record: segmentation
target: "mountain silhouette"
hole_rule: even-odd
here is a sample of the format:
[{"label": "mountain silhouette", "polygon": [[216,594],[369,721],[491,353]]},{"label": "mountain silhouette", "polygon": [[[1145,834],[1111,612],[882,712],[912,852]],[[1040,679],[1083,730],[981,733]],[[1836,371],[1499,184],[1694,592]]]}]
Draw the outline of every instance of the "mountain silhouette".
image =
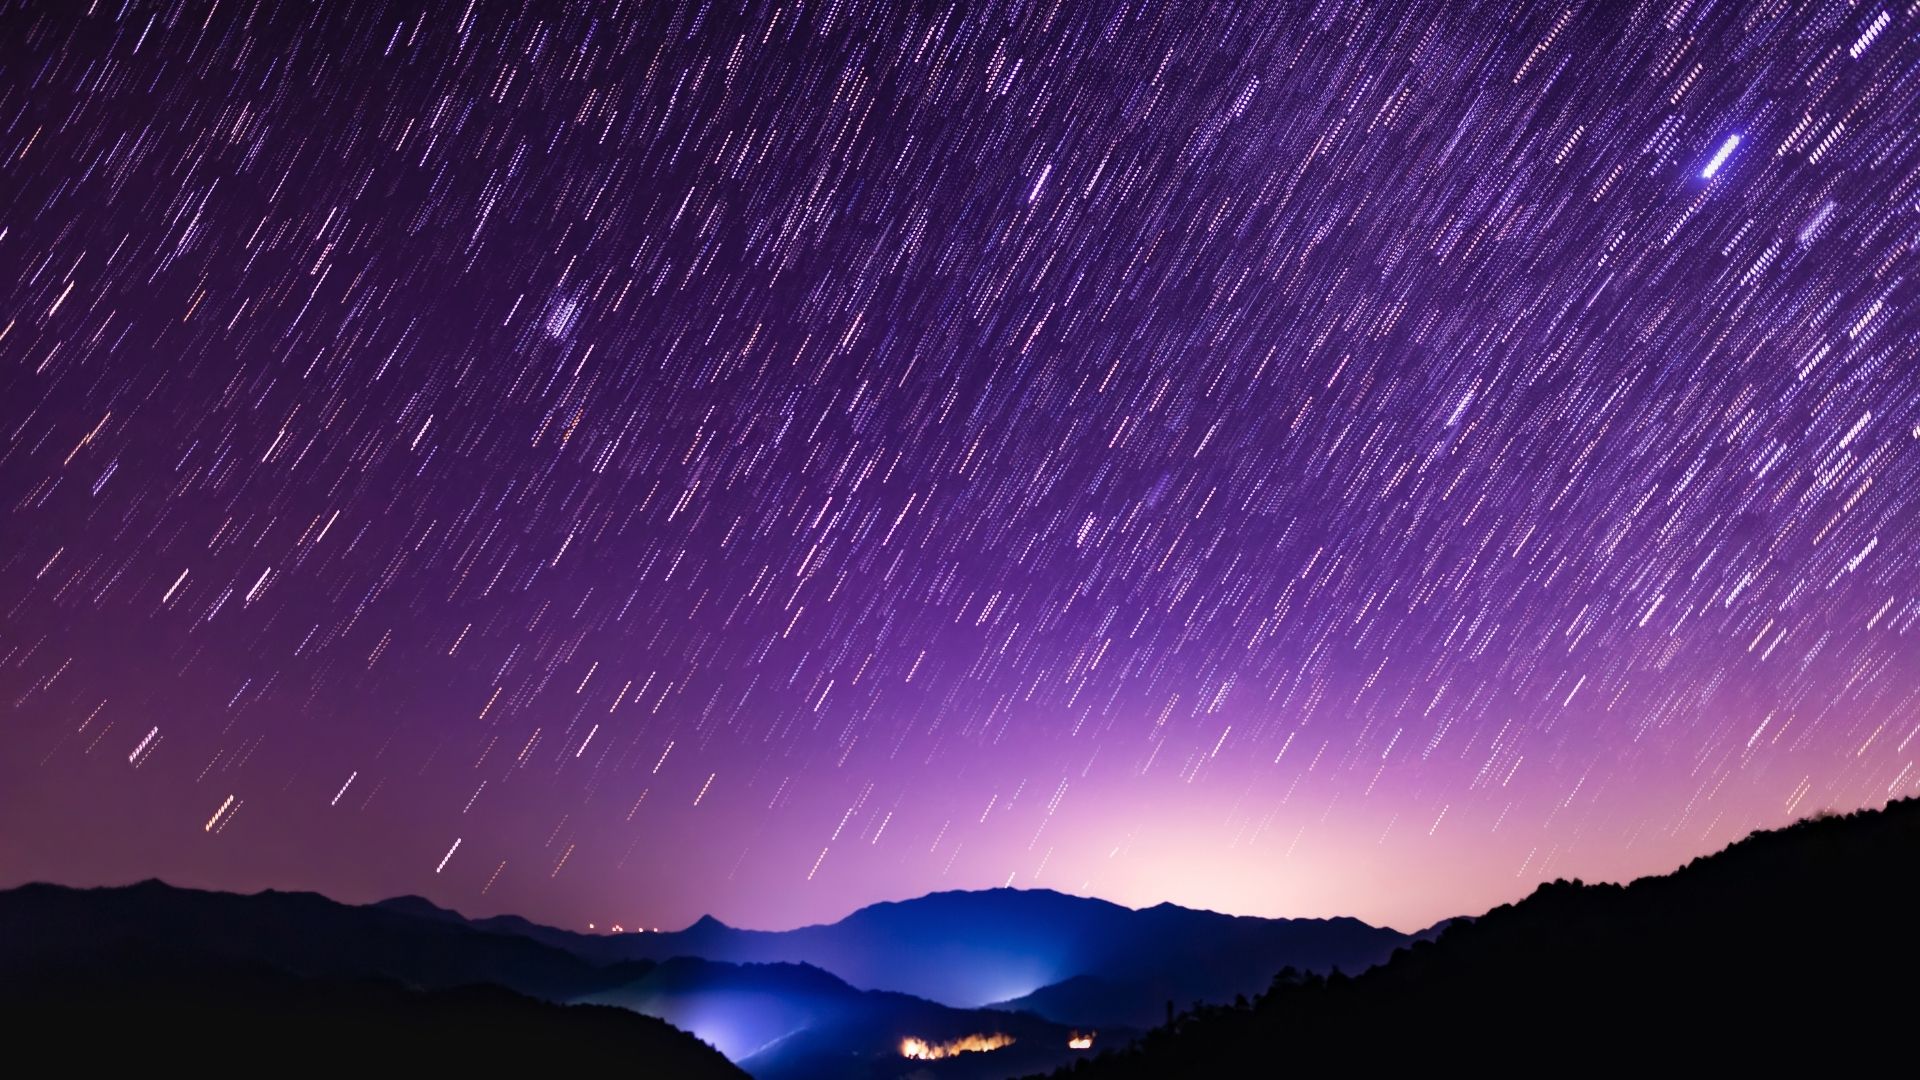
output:
[{"label": "mountain silhouette", "polygon": [[59,963],[94,954],[110,955],[129,946],[174,950],[196,962],[260,966],[301,978],[345,980],[386,979],[419,989],[444,989],[475,984],[495,984],[533,997],[565,1001],[644,976],[651,963],[603,963],[517,935],[483,932],[457,921],[422,919],[390,907],[345,905],[313,893],[269,891],[246,895],[177,888],[155,880],[118,888],[78,889],[34,883],[0,893],[0,964]]},{"label": "mountain silhouette", "polygon": [[188,961],[175,952],[132,947],[93,956],[87,965],[10,969],[0,979],[0,1003],[16,1045],[36,1049],[85,1075],[102,1069],[167,1070],[187,1064],[245,1075],[306,1074],[387,1075],[404,1067],[484,1075],[523,1069],[537,1075],[578,1070],[692,1080],[737,1080],[745,1075],[715,1049],[655,1018],[615,1008],[547,1003],[494,985],[419,991],[391,981],[301,978],[267,968]]},{"label": "mountain silhouette", "polygon": [[404,1066],[495,1071],[508,1067],[610,1069],[664,1077],[715,1078],[742,1076],[719,1052],[659,1020],[619,1009],[554,1003],[646,975],[652,964],[597,965],[537,942],[379,909],[346,906],[312,894],[270,892],[247,896],[189,890],[149,882],[121,888],[78,889],[33,884],[0,893],[0,1009],[20,1045],[53,1053],[75,1070],[191,1065],[262,1073],[311,1072],[323,1068],[382,1073]]},{"label": "mountain silhouette", "polygon": [[998,1003],[995,1007],[1024,1011],[1080,1027],[1150,1027],[1164,1021],[1165,1003],[1220,1003],[1265,989],[1277,965],[1318,972],[1362,970],[1384,960],[1397,948],[1438,934],[1446,923],[1411,936],[1372,926],[1354,919],[1307,920],[1236,917],[1164,904],[1134,913],[1123,929],[1134,937],[1085,966],[1087,972],[1041,987],[1021,997]]},{"label": "mountain silhouette", "polygon": [[[726,1058],[743,1059],[759,1080],[823,1077],[996,1077],[1049,1068],[1085,1055],[1068,1047],[1069,1028],[1034,1015],[955,1008],[897,993],[861,990],[818,968],[796,964],[737,964],[682,957],[659,961],[608,957],[603,936],[579,935],[510,917],[471,921],[416,896],[352,907],[312,893],[265,892],[245,896],[148,883],[86,890],[36,883],[0,893],[0,1007],[11,1022],[93,1049],[83,1060],[94,1064],[207,1062],[270,1071],[286,1070],[288,1047],[301,1047],[296,1064],[388,1069],[402,1062],[496,1070],[508,1062],[548,1069],[567,1066],[690,1078],[743,1075]],[[901,1054],[906,1038],[941,1044],[971,1037],[1011,1040],[995,1052],[916,1063]],[[695,924],[686,940],[739,934],[711,919]],[[92,1036],[110,1028],[116,1038],[104,1044]]]},{"label": "mountain silhouette", "polygon": [[1766,1066],[1774,1070],[1811,1062],[1828,1074],[1911,1057],[1913,978],[1920,947],[1910,927],[1920,898],[1920,799],[1844,816],[1820,815],[1779,830],[1760,832],[1668,874],[1619,885],[1556,881],[1474,920],[1457,920],[1432,942],[1418,942],[1358,977],[1306,975],[1286,969],[1254,1000],[1191,1010],[1128,1047],[1076,1064],[1071,1074],[1106,1080],[1140,1077],[1247,1075],[1299,1068],[1466,1068],[1473,1069]]},{"label": "mountain silhouette", "polygon": [[1203,1002],[1217,994],[1185,992],[1180,988],[1189,980],[1174,978],[1159,980],[1123,980],[1091,975],[1078,975],[1040,988],[1027,995],[996,1004],[996,1008],[1024,1012],[1064,1022],[1096,1028],[1123,1024],[1145,1028],[1156,1026],[1163,1019],[1161,1003],[1166,1001]]},{"label": "mountain silhouette", "polygon": [[[832,973],[858,988],[900,992],[962,1009],[992,1004],[1028,1010],[1059,1023],[1088,1026],[1137,1024],[1163,1019],[1164,1001],[1224,1001],[1265,988],[1275,970],[1288,965],[1309,971],[1360,970],[1384,960],[1415,937],[1352,919],[1292,919],[1233,916],[1165,904],[1139,910],[1050,890],[1001,889],[952,891],[865,907],[834,923],[776,932],[733,928],[708,915],[678,932],[590,935],[540,928],[541,940],[602,963],[690,956],[741,964],[804,963]],[[1036,991],[1074,978],[1098,980],[1108,993],[1085,1000]],[[505,930],[496,920],[478,920],[471,925]]]}]

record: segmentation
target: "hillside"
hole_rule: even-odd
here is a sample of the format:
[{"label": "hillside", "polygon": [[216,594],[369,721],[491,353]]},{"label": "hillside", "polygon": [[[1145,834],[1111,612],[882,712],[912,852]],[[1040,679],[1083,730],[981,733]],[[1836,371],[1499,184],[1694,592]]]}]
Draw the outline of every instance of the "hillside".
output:
[{"label": "hillside", "polygon": [[[1038,1017],[992,1010],[954,1008],[899,993],[860,990],[817,968],[791,964],[735,964],[679,957],[661,963],[633,983],[586,998],[589,1003],[616,1005],[665,1020],[710,1042],[759,1080],[806,1080],[829,1077],[886,1078],[923,1068],[938,1077],[1005,1076],[1073,1061],[1084,1055],[1068,1047],[1071,1029]],[[1004,1038],[1007,1044],[989,1053],[963,1054],[933,1062],[915,1063],[902,1057],[902,1043],[912,1037],[933,1046],[970,1038]]]},{"label": "hillside", "polygon": [[183,959],[176,950],[127,947],[90,957],[85,965],[48,965],[10,969],[0,979],[0,1000],[17,1048],[86,1073],[112,1067],[147,1070],[189,1066],[258,1075],[303,1074],[339,1070],[351,1075],[385,1075],[404,1067],[496,1075],[501,1069],[580,1070],[672,1080],[740,1080],[744,1075],[719,1052],[659,1020],[615,1008],[551,1004],[487,984],[427,991],[384,980],[305,979],[270,968]]},{"label": "hillside", "polygon": [[348,980],[386,979],[419,989],[445,989],[479,983],[496,984],[540,999],[567,1000],[638,979],[652,966],[647,962],[603,963],[519,936],[484,932],[458,923],[422,918],[380,906],[349,906],[312,893],[267,891],[248,895],[178,888],[155,880],[124,887],[81,889],[36,883],[0,892],[0,966],[11,968],[26,964],[66,964],[91,955],[110,955],[126,947],[166,947],[197,964],[226,964],[262,967],[302,978]]},{"label": "hillside", "polygon": [[496,1069],[506,1062],[549,1067],[610,1068],[643,1076],[713,1078],[743,1075],[712,1048],[659,1020],[612,1008],[563,1005],[561,1001],[642,978],[653,969],[646,963],[598,965],[539,943],[385,910],[344,905],[313,894],[267,892],[249,896],[175,888],[156,881],[120,888],[80,889],[35,884],[0,892],[0,1009],[29,1046],[58,1048],[72,1066],[220,1064],[255,1071],[311,1070],[322,1063],[382,1072],[400,1063]]},{"label": "hillside", "polygon": [[[834,923],[776,932],[738,929],[709,916],[678,932],[612,935],[578,934],[499,917],[471,921],[473,928],[531,937],[600,963],[694,957],[740,964],[805,964],[830,972],[856,987],[909,994],[951,1006],[1025,1009],[1062,1024],[1090,1026],[1140,1025],[1161,1019],[1165,1001],[1225,1001],[1263,989],[1274,971],[1287,964],[1309,971],[1360,970],[1384,960],[1414,937],[1349,918],[1295,919],[1233,916],[1163,904],[1140,910],[1048,890],[1003,889],[952,891],[865,907]],[[379,905],[452,921],[462,917],[410,896]],[[1104,992],[1091,996],[1047,992],[1055,983],[1095,979]]]},{"label": "hillside", "polygon": [[[589,947],[609,941],[504,918],[475,923],[414,897],[358,908],[309,893],[234,894],[183,889],[152,881],[119,888],[79,889],[37,884],[0,892],[0,1010],[37,1030],[83,1046],[104,1066],[136,1053],[157,1064],[200,1060],[256,1066],[291,1046],[311,1047],[318,1061],[414,1061],[492,1068],[504,1060],[688,1077],[742,1075],[725,1060],[743,1061],[762,1080],[826,1077],[892,1077],[915,1071],[958,1079],[1048,1069],[1082,1055],[1068,1047],[1070,1029],[1037,1016],[955,1008],[898,993],[861,990],[818,968],[795,964],[736,964],[682,956],[662,962],[587,957],[552,942]],[[908,1038],[939,1044],[974,1038],[1005,1040],[998,1050],[921,1063],[902,1056]],[[105,1044],[93,1036],[108,1028],[116,1037]]]},{"label": "hillside", "polygon": [[1819,1056],[1825,1069],[1879,1054],[1911,1059],[1912,974],[1920,953],[1911,925],[1920,883],[1920,800],[1908,799],[1876,811],[1821,817],[1750,837],[1672,872],[1621,886],[1559,881],[1396,954],[1388,963],[1353,978],[1280,973],[1269,990],[1247,1005],[1201,1008],[1150,1034],[1129,1050],[1103,1054],[1073,1073],[1106,1079],[1184,1075],[1248,1075],[1286,1067],[1550,1067],[1571,1064],[1774,1062]]}]

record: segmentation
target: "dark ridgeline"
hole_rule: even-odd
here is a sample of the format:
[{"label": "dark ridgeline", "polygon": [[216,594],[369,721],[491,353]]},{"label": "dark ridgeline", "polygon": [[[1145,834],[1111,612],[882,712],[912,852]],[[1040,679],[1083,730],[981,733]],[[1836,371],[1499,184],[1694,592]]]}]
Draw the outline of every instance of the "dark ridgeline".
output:
[{"label": "dark ridgeline", "polygon": [[1304,1068],[1438,1068],[1504,1072],[1633,1067],[1816,1064],[1825,1073],[1878,1060],[1912,1067],[1920,965],[1920,799],[1905,799],[1877,811],[1818,816],[1779,830],[1761,832],[1668,874],[1618,886],[1556,881],[1474,920],[1459,920],[1434,941],[1417,943],[1359,976],[1304,976],[1284,970],[1255,1001],[1190,1010],[1131,1046],[1078,1064],[1070,1072],[1101,1078],[1267,1075]]},{"label": "dark ridgeline", "polygon": [[256,1075],[390,1075],[402,1066],[448,1075],[459,1069],[493,1076],[508,1068],[553,1076],[571,1068],[601,1070],[596,1074],[695,1080],[745,1077],[720,1052],[660,1020],[613,1007],[553,1004],[487,984],[421,992],[390,981],[303,979],[268,969],[184,964],[175,953],[152,956],[129,950],[110,968],[37,974],[23,986],[9,972],[0,996],[14,1052],[61,1063],[82,1076],[108,1067],[165,1071],[187,1066]]},{"label": "dark ridgeline", "polygon": [[[797,964],[733,964],[686,957],[659,962],[595,956],[609,940],[502,918],[472,922],[415,897],[351,907],[311,893],[234,894],[183,889],[151,881],[120,888],[79,889],[37,884],[0,892],[0,1017],[71,1051],[75,1065],[200,1063],[278,1071],[321,1064],[384,1071],[402,1060],[432,1067],[593,1067],[666,1077],[742,1076],[723,1050],[761,1080],[804,1080],[824,1076],[888,1078],[921,1068],[953,1080],[1049,1069],[1076,1056],[1067,1046],[1071,1029],[1038,1016],[951,1007],[898,993],[858,989],[822,970]],[[1014,1041],[1002,1050],[916,1065],[900,1055],[906,1035],[939,1044],[976,1035],[1007,1035]]]},{"label": "dark ridgeline", "polygon": [[[1066,1048],[1067,1027],[1035,1013],[955,1008],[894,992],[863,989],[806,965],[616,958],[630,943],[494,919],[473,923],[414,898],[357,908],[298,892],[235,896],[149,884],[87,891],[38,884],[0,893],[0,1012],[28,1048],[60,1052],[72,1066],[187,1063],[277,1071],[324,1066],[378,1071],[403,1063],[435,1068],[596,1067],[664,1077],[741,1076],[718,1052],[670,1022],[722,1043],[758,1078],[927,1076],[984,1080],[1072,1063],[1098,1077],[1239,1076],[1301,1068],[1370,1067],[1487,1069],[1782,1063],[1815,1057],[1828,1069],[1874,1055],[1908,1055],[1920,947],[1910,926],[1920,901],[1920,799],[1842,817],[1822,816],[1751,837],[1668,875],[1621,886],[1555,882],[1475,920],[1461,919],[1356,977],[1283,971],[1249,1002],[1194,1007],[1128,1047],[1125,1029],[1104,1030],[1096,1058]],[[1139,961],[1187,945],[1202,970],[1222,935],[1276,933],[1269,923],[1166,908],[1135,912],[1063,896],[995,891],[876,906],[843,921],[828,939],[846,945],[850,925],[875,939],[842,958],[867,963],[883,948],[921,941],[936,955],[965,956],[967,943],[1061,949],[1061,914],[1101,912],[1121,926],[1135,916],[1168,921],[1167,936],[1138,938]],[[1029,995],[1068,1010],[1138,1009],[1145,984],[1089,974]],[[734,931],[708,919],[683,934],[645,936],[725,952],[791,947],[810,938]],[[930,1062],[904,1061],[898,1041],[906,1034],[938,1043],[976,1036],[1012,1036],[1008,1047]],[[927,954],[900,953],[904,979],[925,977]]]},{"label": "dark ridgeline", "polygon": [[378,906],[504,933],[528,936],[598,962],[661,960],[683,956],[746,964],[805,964],[821,968],[860,988],[899,992],[958,1007],[983,1006],[1029,1011],[1059,1023],[1089,1027],[1148,1026],[1158,1022],[1164,1000],[1225,1002],[1264,989],[1276,969],[1288,965],[1311,971],[1358,970],[1377,964],[1416,937],[1349,918],[1297,919],[1234,916],[1165,904],[1137,910],[1109,902],[1042,889],[951,891],[864,907],[837,922],[775,932],[733,928],[709,916],[675,933],[583,935],[503,916],[469,921],[414,896],[387,901]]},{"label": "dark ridgeline", "polygon": [[164,962],[172,953],[199,965],[259,966],[314,979],[386,979],[421,989],[445,989],[479,983],[496,984],[539,999],[565,1000],[621,985],[645,974],[651,963],[607,964],[519,936],[485,932],[450,921],[427,919],[382,905],[346,905],[314,893],[269,891],[248,895],[180,888],[152,880],[125,887],[82,889],[35,883],[0,893],[0,971],[29,966],[111,965],[128,950],[142,950],[145,960]]},{"label": "dark ridgeline", "polygon": [[342,905],[313,894],[271,892],[250,896],[194,891],[149,882],[124,888],[83,890],[36,884],[0,893],[0,1007],[16,1053],[30,1052],[81,1071],[113,1065],[233,1067],[268,1075],[329,1067],[378,1074],[402,1064],[438,1069],[507,1067],[618,1069],[622,1075],[701,1078],[743,1076],[716,1050],[659,1020],[615,1008],[557,1003],[649,974],[652,964],[597,965],[539,943],[383,910]]}]

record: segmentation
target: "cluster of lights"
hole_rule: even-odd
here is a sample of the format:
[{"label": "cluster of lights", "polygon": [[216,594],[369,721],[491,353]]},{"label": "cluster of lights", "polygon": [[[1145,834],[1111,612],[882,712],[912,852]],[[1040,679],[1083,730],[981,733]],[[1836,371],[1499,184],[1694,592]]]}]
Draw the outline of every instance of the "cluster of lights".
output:
[{"label": "cluster of lights", "polygon": [[1011,1044],[1015,1041],[1012,1036],[1002,1033],[988,1034],[974,1034],[952,1041],[935,1044],[916,1037],[904,1038],[900,1045],[901,1057],[916,1060],[938,1060],[964,1053],[993,1051]]}]

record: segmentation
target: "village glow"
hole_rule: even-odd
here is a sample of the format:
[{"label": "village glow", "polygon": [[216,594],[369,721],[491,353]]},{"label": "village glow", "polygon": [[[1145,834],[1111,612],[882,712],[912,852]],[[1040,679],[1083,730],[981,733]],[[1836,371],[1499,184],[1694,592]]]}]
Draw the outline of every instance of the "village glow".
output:
[{"label": "village glow", "polygon": [[1015,1043],[1013,1036],[1002,1033],[989,1034],[973,1034],[951,1041],[936,1043],[917,1037],[904,1038],[900,1045],[901,1057],[917,1060],[938,1060],[966,1053],[977,1053],[994,1051]]}]

